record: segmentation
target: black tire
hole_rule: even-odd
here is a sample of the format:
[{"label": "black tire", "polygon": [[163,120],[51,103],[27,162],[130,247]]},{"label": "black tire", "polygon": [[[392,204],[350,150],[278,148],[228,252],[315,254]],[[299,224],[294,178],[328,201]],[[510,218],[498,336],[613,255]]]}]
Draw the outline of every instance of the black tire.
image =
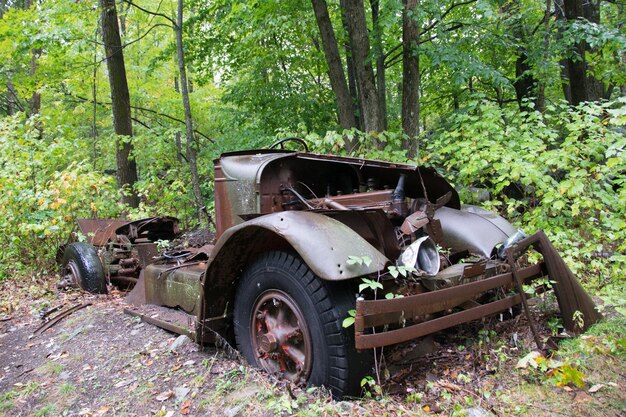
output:
[{"label": "black tire", "polygon": [[87,292],[98,294],[107,294],[106,279],[101,261],[94,246],[90,244],[82,242],[78,242],[68,245],[64,252],[62,265],[65,276],[78,285]]},{"label": "black tire", "polygon": [[[305,355],[302,368],[308,367],[309,371],[293,372],[293,366],[280,366],[282,375],[287,374],[293,382],[302,382],[330,389],[335,397],[358,396],[361,392],[360,382],[364,376],[371,374],[373,355],[372,350],[357,352],[354,347],[354,328],[343,328],[342,323],[355,304],[355,289],[347,282],[326,282],[314,275],[302,260],[286,252],[269,252],[261,256],[246,269],[238,285],[233,311],[234,331],[238,348],[249,363],[271,372],[279,364],[285,365],[285,361],[280,359],[281,354],[289,363],[290,355],[282,353],[296,349]],[[302,342],[297,336],[293,339],[281,336],[280,342],[268,345],[269,326],[267,316],[274,314],[272,309],[288,311],[286,315],[277,311],[276,316],[282,318],[287,327],[294,327],[296,316],[303,318],[304,323],[297,321],[296,330],[302,333]],[[301,380],[293,381],[294,374]],[[280,307],[288,303],[287,308]],[[285,328],[278,325],[277,329]],[[310,344],[307,348],[307,338]]]}]

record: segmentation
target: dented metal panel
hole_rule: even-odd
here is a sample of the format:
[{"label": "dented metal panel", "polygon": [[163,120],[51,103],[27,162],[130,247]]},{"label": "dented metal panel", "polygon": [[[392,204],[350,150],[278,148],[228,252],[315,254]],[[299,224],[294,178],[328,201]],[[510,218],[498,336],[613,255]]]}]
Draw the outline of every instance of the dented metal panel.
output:
[{"label": "dented metal panel", "polygon": [[215,187],[215,202],[217,218],[217,237],[219,238],[226,229],[242,222],[241,214],[259,213],[258,186],[259,178],[264,167],[273,160],[284,158],[291,154],[284,152],[260,152],[256,152],[227,154],[214,161],[215,171],[214,179]]},{"label": "dented metal panel", "polygon": [[124,235],[134,242],[140,240],[145,241],[170,240],[175,238],[180,232],[178,225],[178,218],[167,216],[161,216],[159,217],[151,217],[128,222],[116,229],[115,233],[119,235]]},{"label": "dented metal panel", "polygon": [[[222,252],[222,248],[229,239],[245,229],[252,228],[261,228],[269,231],[277,237],[286,240],[298,253],[315,274],[323,279],[336,281],[349,279],[374,273],[383,269],[390,260],[353,230],[341,222],[324,215],[316,213],[299,211],[287,211],[285,212],[265,215],[236,226],[224,233],[217,243],[210,259],[209,270],[215,260],[232,254]],[[368,265],[364,264],[347,264],[348,256],[369,257],[372,262]]]},{"label": "dented metal panel", "polygon": [[145,289],[146,303],[171,307],[178,307],[190,314],[197,314],[198,312],[200,293],[200,281],[206,268],[206,262],[197,262],[199,263],[178,265],[174,264],[153,264],[146,267],[143,272]]},{"label": "dented metal panel", "polygon": [[496,245],[503,242],[517,231],[512,225],[496,214],[469,206],[462,210],[457,210],[446,207],[442,207],[437,210],[434,217],[440,221],[443,232],[443,245],[451,249],[453,253],[460,252],[467,250],[471,253],[481,255],[487,258],[491,257],[492,251]]},{"label": "dented metal panel", "polygon": [[106,245],[108,241],[116,238],[116,229],[128,222],[124,220],[108,219],[78,219],[77,222],[81,233],[86,237],[88,242],[95,246],[102,246]]}]

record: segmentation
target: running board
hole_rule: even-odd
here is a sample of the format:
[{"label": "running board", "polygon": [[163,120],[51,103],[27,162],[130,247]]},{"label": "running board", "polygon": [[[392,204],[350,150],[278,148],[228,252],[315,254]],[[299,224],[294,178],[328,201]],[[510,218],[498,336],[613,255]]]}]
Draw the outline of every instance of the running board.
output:
[{"label": "running board", "polygon": [[177,334],[185,335],[195,341],[196,339],[196,317],[179,310],[175,310],[171,308],[145,304],[146,305],[125,308],[124,313],[134,317],[140,317],[142,321],[156,326]]}]

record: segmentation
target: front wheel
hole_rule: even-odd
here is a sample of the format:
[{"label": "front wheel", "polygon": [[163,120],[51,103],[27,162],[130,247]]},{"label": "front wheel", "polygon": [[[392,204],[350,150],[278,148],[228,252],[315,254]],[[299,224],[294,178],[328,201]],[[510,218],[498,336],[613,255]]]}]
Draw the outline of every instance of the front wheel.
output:
[{"label": "front wheel", "polygon": [[355,306],[355,292],[348,283],[326,282],[315,276],[301,259],[285,252],[271,252],[263,255],[249,266],[239,282],[234,305],[234,327],[237,346],[248,362],[263,369],[272,374],[297,384],[304,383],[327,386],[336,397],[360,394],[360,380],[371,371],[372,351],[358,352],[354,349],[354,330],[342,328],[342,321]]},{"label": "front wheel", "polygon": [[81,242],[75,242],[66,247],[63,257],[63,272],[64,274],[63,281],[73,285],[79,286],[87,292],[99,294],[107,294],[106,279],[103,267],[95,247],[87,243]]}]

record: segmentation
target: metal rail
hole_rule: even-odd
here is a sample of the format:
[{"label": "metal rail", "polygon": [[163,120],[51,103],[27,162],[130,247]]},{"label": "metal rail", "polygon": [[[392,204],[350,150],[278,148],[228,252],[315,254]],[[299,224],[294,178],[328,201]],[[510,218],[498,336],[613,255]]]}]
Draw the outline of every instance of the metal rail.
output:
[{"label": "metal rail", "polygon": [[[518,293],[503,299],[474,307],[464,311],[450,314],[398,329],[369,334],[365,334],[366,329],[388,325],[398,324],[402,320],[411,320],[432,314],[449,310],[473,299],[477,296],[495,288],[512,288],[515,284],[513,274],[509,272],[485,279],[441,290],[400,298],[385,300],[357,300],[356,304],[355,327],[355,348],[362,349],[385,346],[406,341],[506,310],[522,301]],[[526,283],[544,275],[544,263],[539,263],[517,271],[519,278]]]}]

